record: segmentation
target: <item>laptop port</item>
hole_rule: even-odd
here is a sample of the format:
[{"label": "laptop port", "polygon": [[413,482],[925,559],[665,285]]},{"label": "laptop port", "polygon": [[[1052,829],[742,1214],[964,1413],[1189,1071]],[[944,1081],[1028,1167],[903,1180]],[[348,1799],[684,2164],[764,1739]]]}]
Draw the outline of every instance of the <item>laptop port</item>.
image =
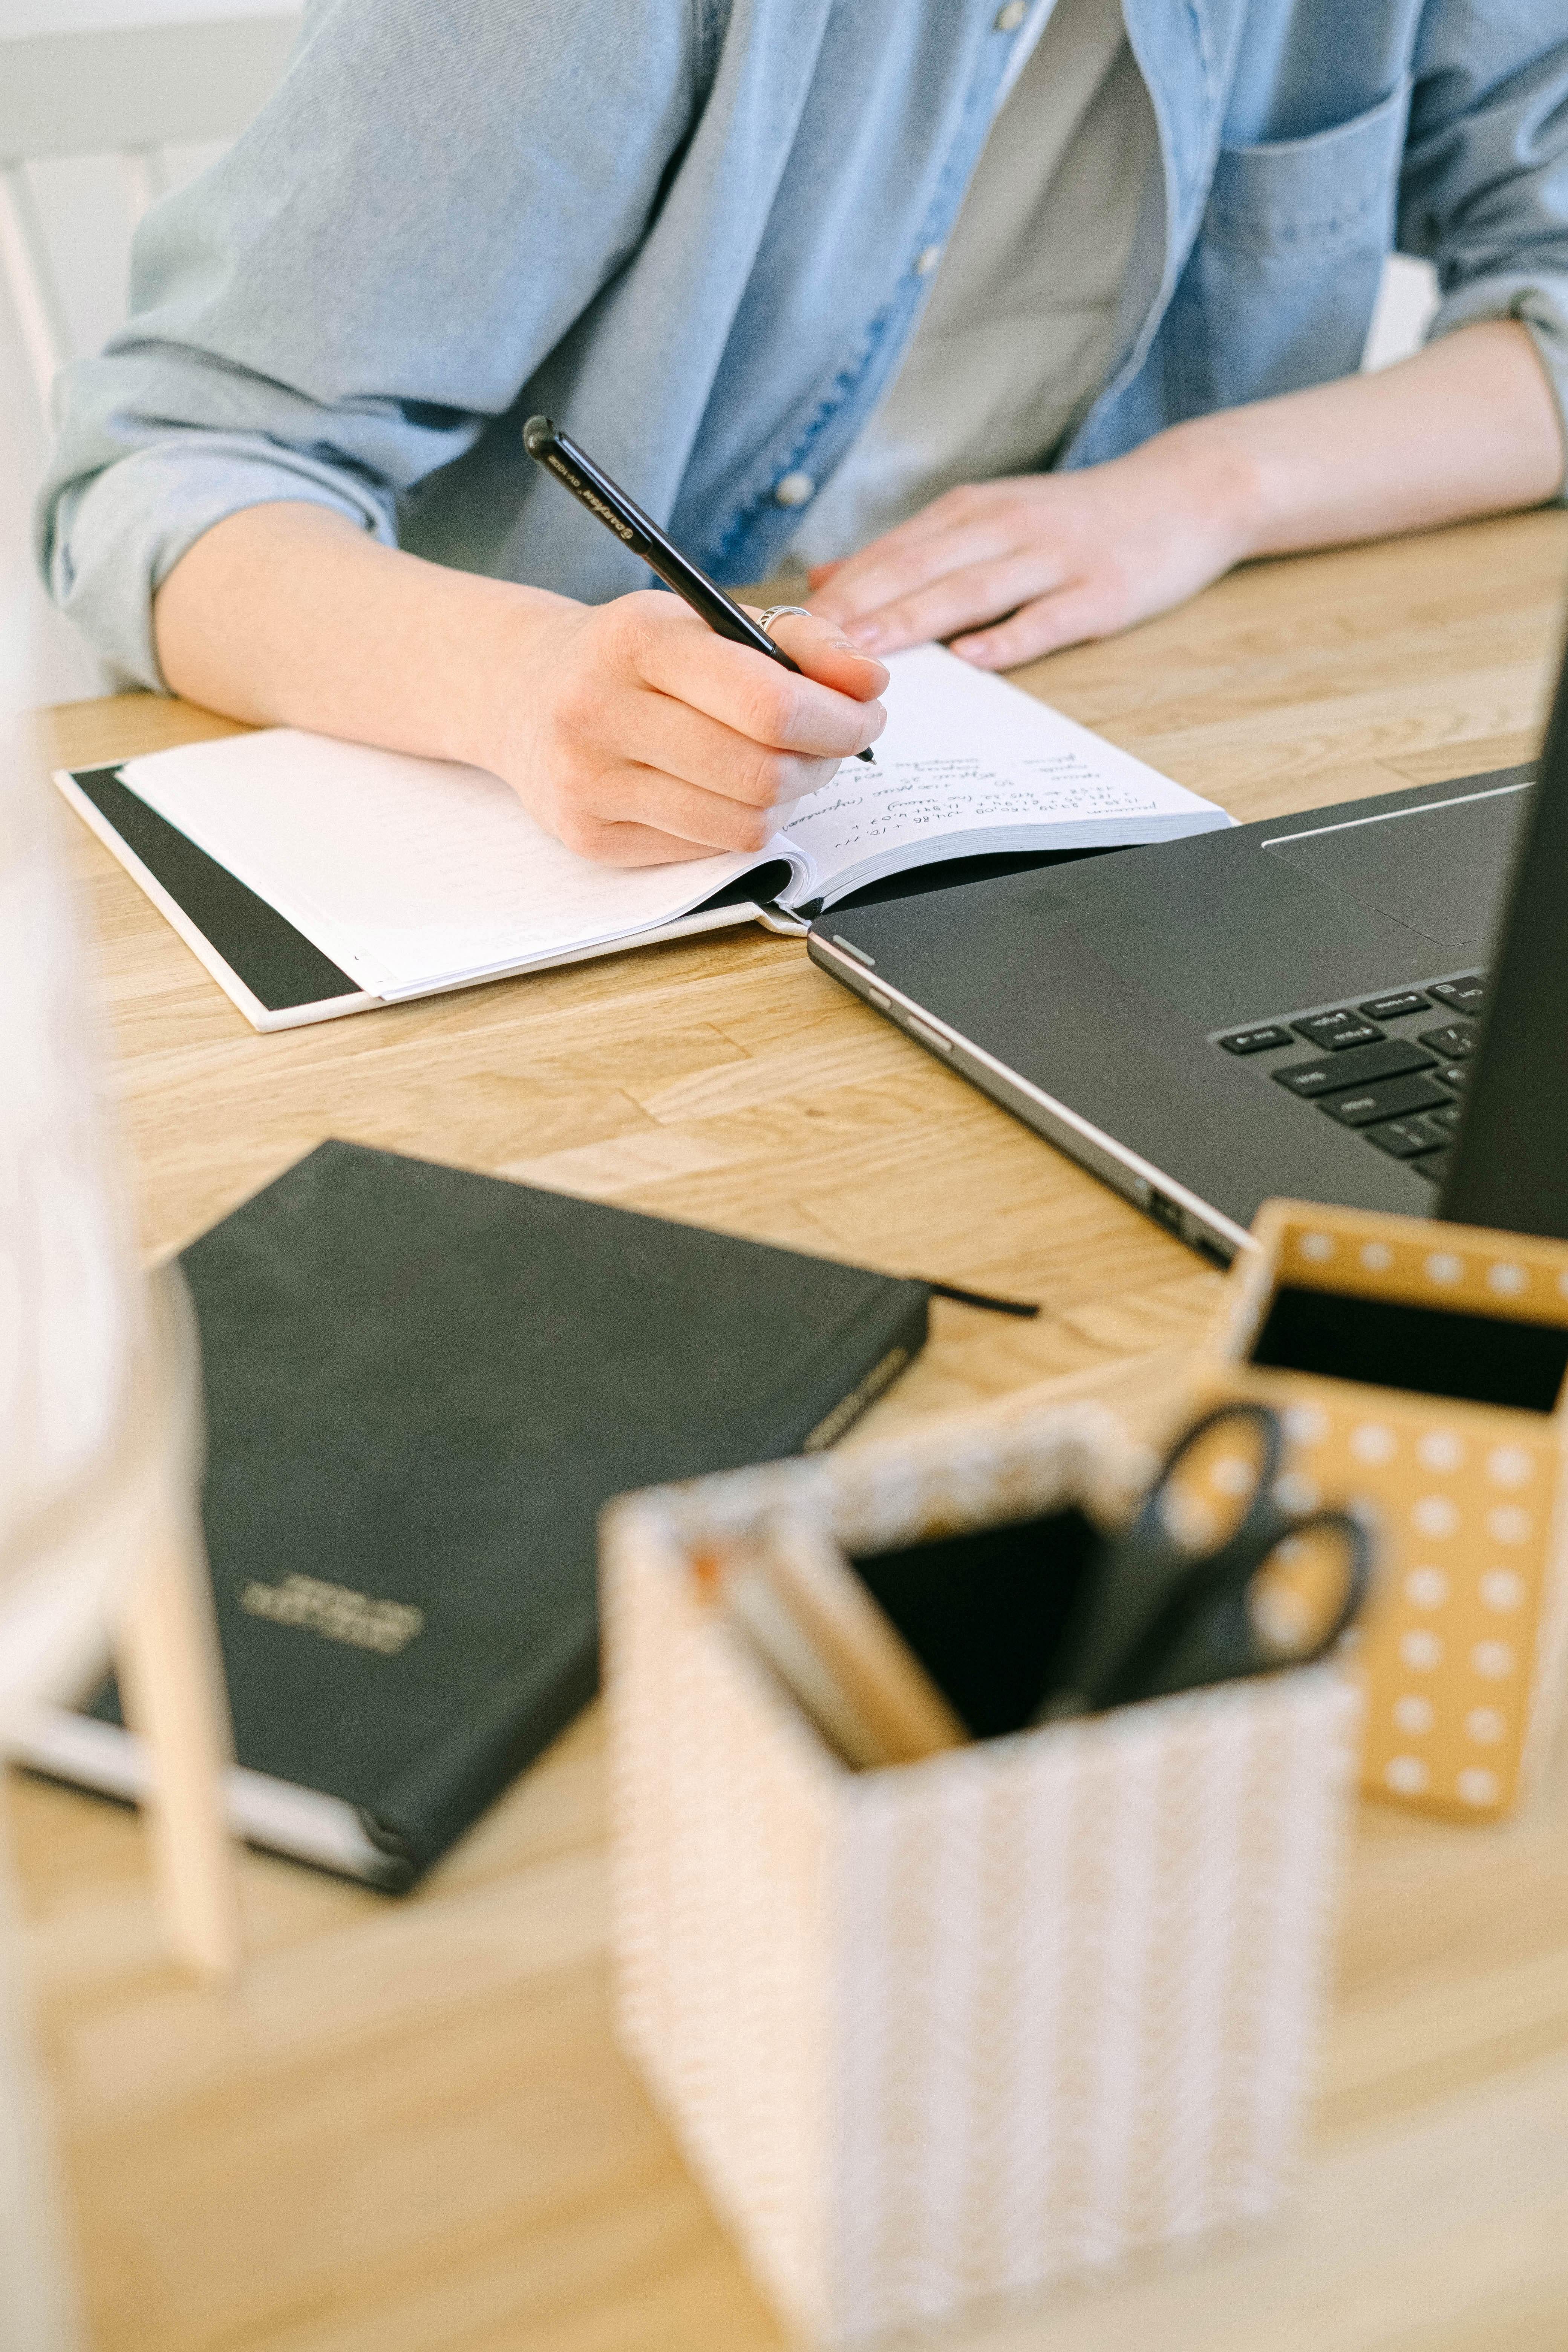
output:
[{"label": "laptop port", "polygon": [[1158,1191],[1152,1190],[1147,1205],[1149,1213],[1152,1217],[1181,1239],[1186,1239],[1186,1223],[1184,1213],[1179,1204],[1168,1196]]}]

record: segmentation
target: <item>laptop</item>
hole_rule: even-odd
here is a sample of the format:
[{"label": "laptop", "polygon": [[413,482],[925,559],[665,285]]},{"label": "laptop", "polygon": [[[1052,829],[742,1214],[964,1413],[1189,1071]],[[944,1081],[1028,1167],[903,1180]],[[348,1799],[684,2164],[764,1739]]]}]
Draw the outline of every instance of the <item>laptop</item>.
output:
[{"label": "laptop", "polygon": [[1144,848],[1119,850],[910,894],[892,885],[829,909],[809,933],[812,960],[926,1048],[1191,1244],[1223,1262],[1243,1245],[1260,1202],[1278,1194],[1568,1237],[1568,662],[1541,761]]}]

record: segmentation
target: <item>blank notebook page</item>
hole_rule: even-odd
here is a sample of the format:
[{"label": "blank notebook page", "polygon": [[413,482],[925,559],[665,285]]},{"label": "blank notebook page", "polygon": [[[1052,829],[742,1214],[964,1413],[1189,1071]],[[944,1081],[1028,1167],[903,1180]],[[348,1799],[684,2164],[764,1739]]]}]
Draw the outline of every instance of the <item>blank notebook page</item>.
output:
[{"label": "blank notebook page", "polygon": [[754,855],[730,853],[665,866],[619,870],[593,864],[564,848],[531,818],[505,782],[475,767],[408,756],[281,728],[127,761],[122,779],[141,798],[276,908],[364,989],[392,994],[608,941],[676,919],[759,863]]}]

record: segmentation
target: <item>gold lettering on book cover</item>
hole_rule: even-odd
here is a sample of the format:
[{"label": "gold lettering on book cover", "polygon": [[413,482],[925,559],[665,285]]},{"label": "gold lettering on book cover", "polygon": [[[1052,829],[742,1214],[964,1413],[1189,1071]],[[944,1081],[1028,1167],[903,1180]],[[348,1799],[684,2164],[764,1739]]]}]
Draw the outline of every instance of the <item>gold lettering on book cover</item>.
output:
[{"label": "gold lettering on book cover", "polygon": [[240,1588],[238,1599],[245,1612],[279,1625],[298,1628],[385,1656],[398,1655],[425,1627],[425,1613],[416,1606],[381,1599],[302,1574],[291,1573],[274,1585],[252,1580]]}]

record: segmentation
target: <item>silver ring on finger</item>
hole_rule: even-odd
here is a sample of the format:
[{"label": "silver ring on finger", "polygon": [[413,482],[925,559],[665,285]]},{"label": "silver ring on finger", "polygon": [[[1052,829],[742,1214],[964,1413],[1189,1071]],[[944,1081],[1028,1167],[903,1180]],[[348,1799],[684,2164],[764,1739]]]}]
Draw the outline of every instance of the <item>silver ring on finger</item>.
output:
[{"label": "silver ring on finger", "polygon": [[795,604],[773,604],[763,611],[759,616],[759,625],[765,634],[772,635],[772,625],[777,618],[789,615],[811,616],[808,609]]}]

